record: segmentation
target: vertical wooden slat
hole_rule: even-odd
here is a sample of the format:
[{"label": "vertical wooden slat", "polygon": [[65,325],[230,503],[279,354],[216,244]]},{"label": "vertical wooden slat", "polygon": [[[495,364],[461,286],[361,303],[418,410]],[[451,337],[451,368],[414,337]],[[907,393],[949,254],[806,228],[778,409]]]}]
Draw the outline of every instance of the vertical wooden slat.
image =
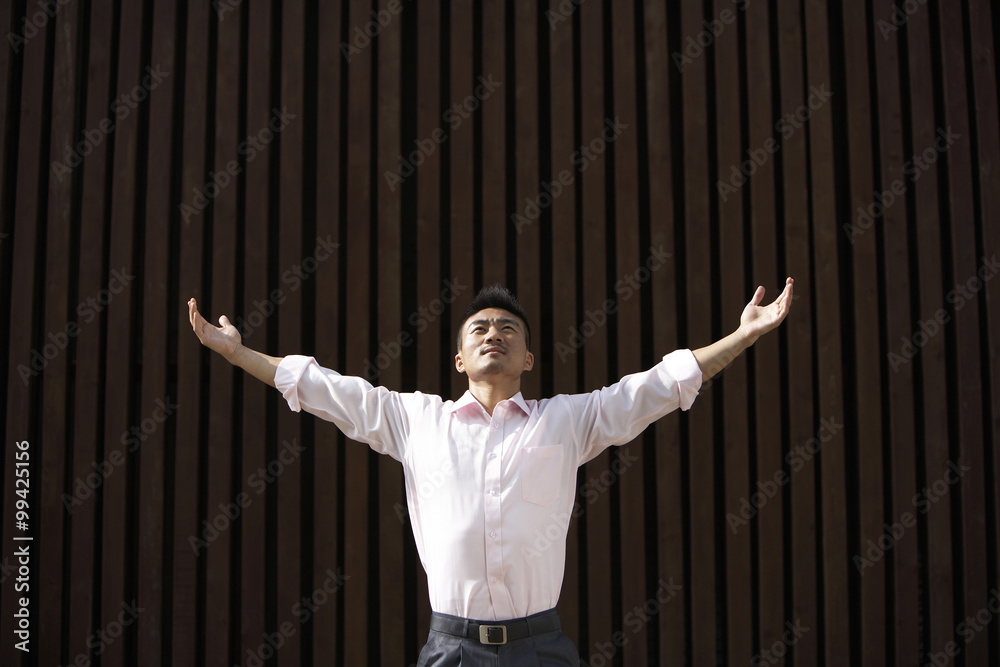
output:
[{"label": "vertical wooden slat", "polygon": [[[515,210],[520,210],[526,198],[536,199],[542,190],[539,175],[539,159],[538,40],[537,31],[546,29],[546,24],[538,24],[537,3],[533,0],[519,0],[515,4],[514,29],[515,40],[514,51],[516,89],[509,91],[501,89],[506,95],[498,95],[497,104],[509,93],[514,96],[515,136],[516,184]],[[519,230],[512,224],[509,217],[505,216],[503,226],[506,233],[516,232],[516,247],[517,285],[512,287],[522,305],[532,330],[532,351],[536,353],[540,340],[540,269],[539,245],[540,226],[536,224],[524,226]],[[521,377],[521,392],[527,400],[543,398],[540,394],[542,370],[536,358],[536,367]]]},{"label": "vertical wooden slat", "polygon": [[[441,71],[442,9],[440,0],[432,0],[421,4],[417,14],[417,64],[418,76],[416,116],[416,134],[419,139],[433,138],[436,132],[444,132],[447,139],[425,161],[417,177],[416,210],[417,225],[416,258],[421,269],[416,276],[416,298],[419,309],[431,308],[441,299],[448,280],[456,288],[448,290],[451,313],[464,311],[464,302],[471,298],[472,278],[471,271],[463,275],[453,271],[446,275],[443,269],[442,250],[449,239],[443,238],[441,217],[443,212],[441,167],[444,154],[454,146],[452,124],[446,121],[441,105],[441,88],[447,86]],[[450,383],[441,384],[442,373],[451,367],[452,354],[441,355],[441,340],[446,341],[446,352],[454,351],[453,328],[450,322],[436,309],[413,312],[402,326],[407,329],[416,323],[416,387],[406,389],[440,393],[445,401],[449,399]],[[418,561],[415,572],[407,571],[404,576],[413,580],[416,590],[417,606],[407,614],[411,621],[415,614],[417,647],[406,646],[407,656],[422,649],[429,630],[430,610],[427,594],[426,575]],[[463,221],[458,228],[469,229],[468,221]],[[408,523],[403,530],[412,531]],[[405,505],[405,497],[397,501]]]},{"label": "vertical wooden slat", "polygon": [[[606,658],[617,653],[613,638],[611,553],[610,528],[610,494],[600,480],[601,473],[609,470],[611,457],[606,450],[584,466],[584,484],[603,492],[587,497],[584,516],[586,524],[587,600],[586,615],[588,645],[580,647],[580,658],[590,660],[599,654]],[[597,159],[584,158],[588,166],[579,176],[578,184],[583,188],[581,242],[584,257],[600,258],[586,265],[583,275],[583,312],[601,307],[607,295],[607,274],[604,253],[606,246],[606,155],[591,154]],[[601,4],[590,3],[579,6],[582,44],[580,82],[581,119],[580,144],[586,146],[603,131],[604,119],[604,41]],[[581,390],[590,391],[609,382],[607,328],[598,328],[575,353],[585,356]],[[580,339],[561,331],[556,340],[565,345],[573,345]],[[583,327],[578,314],[574,329],[578,336]]]},{"label": "vertical wooden slat", "polygon": [[[210,215],[201,222],[210,226],[211,311],[216,319],[223,314],[235,312],[238,192],[235,181],[223,186],[215,174],[226,173],[226,164],[238,156],[237,147],[241,139],[238,135],[240,58],[241,40],[239,14],[246,8],[239,8],[218,20],[216,52],[214,124],[214,160],[202,186],[207,195],[211,195],[209,183],[219,186],[210,204]],[[207,483],[204,521],[226,524],[216,519],[237,494],[231,483],[233,450],[237,443],[233,433],[234,395],[234,374],[238,371],[218,354],[212,354],[209,363],[209,405],[207,442],[203,441]],[[233,591],[231,560],[236,546],[231,526],[220,533],[203,554],[205,573],[205,658],[206,664],[218,664],[229,659],[229,640],[232,624],[240,622],[230,614]]]},{"label": "vertical wooden slat", "polygon": [[[553,348],[548,350],[539,349],[535,363],[549,365],[553,370],[552,394],[567,394],[579,391],[577,375],[577,354],[571,348],[558,346],[577,323],[577,273],[576,202],[579,174],[570,157],[576,149],[574,142],[574,76],[573,51],[574,35],[572,23],[559,23],[552,29],[547,23],[539,29],[549,29],[549,45],[550,117],[547,121],[551,135],[550,174],[539,174],[551,182],[559,181],[564,188],[559,197],[553,199],[551,228],[552,248],[550,267],[552,290],[552,322]],[[585,499],[579,495],[568,530],[564,579],[558,607],[564,633],[579,647],[581,618],[586,616],[580,608],[580,536],[577,522]],[[558,12],[558,3],[550,0],[547,11]],[[541,341],[541,321],[536,326],[536,340]],[[544,218],[540,216],[533,224],[541,225]],[[542,368],[535,370],[541,375]]]},{"label": "vertical wooden slat", "polygon": [[[858,323],[853,332],[853,386],[847,389],[855,397],[857,435],[850,440],[857,456],[859,531],[855,543],[865,545],[868,539],[876,540],[883,532],[882,446],[878,334],[874,323],[878,321],[878,261],[877,234],[860,235],[852,246],[853,320]],[[851,75],[846,77],[844,94],[849,113],[846,131],[848,147],[850,211],[869,204],[875,191],[871,134],[871,106],[868,69],[867,31],[848,29],[844,31],[844,67]],[[865,571],[863,578],[854,568],[848,571],[860,580],[860,599],[852,603],[860,606],[860,637],[854,637],[863,665],[885,665],[885,562]],[[866,18],[864,2],[849,2],[842,7],[844,26],[864,26]]]},{"label": "vertical wooden slat", "polygon": [[[480,108],[476,113],[481,125],[482,149],[481,175],[482,205],[480,216],[482,247],[483,285],[495,283],[507,284],[507,268],[506,238],[508,223],[506,207],[507,175],[507,142],[517,140],[506,135],[507,116],[504,104],[506,96],[515,92],[510,90],[505,68],[506,50],[506,3],[499,0],[482,0],[482,70],[479,74],[487,80],[491,77],[502,84],[488,99],[476,101]],[[475,98],[474,90],[481,84],[477,81],[453,90],[453,97],[460,105]]]},{"label": "vertical wooden slat", "polygon": [[[71,497],[81,501],[79,505],[71,500],[71,533],[70,594],[74,604],[70,606],[66,646],[71,661],[80,653],[90,654],[86,643],[94,625],[93,602],[97,593],[94,579],[97,536],[95,519],[98,511],[98,493],[86,481],[103,447],[97,443],[104,440],[99,417],[104,389],[102,382],[101,355],[103,333],[99,318],[74,311],[73,316],[80,328],[76,341],[76,370],[74,400],[73,460]],[[79,272],[75,279],[80,300],[97,295],[106,284],[103,250],[106,243],[105,225],[109,202],[104,198],[113,135],[108,135],[79,166],[81,182]],[[99,128],[102,121],[113,117],[109,112],[113,15],[112,6],[102,5],[91,9],[88,31],[88,73],[82,123],[85,129]],[[119,467],[114,474],[124,474]]]},{"label": "vertical wooden slat", "polygon": [[[119,437],[134,425],[130,398],[133,394],[131,383],[132,369],[139,360],[132,357],[135,314],[133,307],[133,294],[140,289],[139,283],[131,283],[107,305],[106,365],[106,389],[104,404],[105,441],[103,460],[111,461],[118,457],[125,461],[118,474],[109,476],[102,487],[103,521],[101,539],[101,610],[96,629],[102,630],[117,620],[123,609],[137,600],[127,574],[134,568],[130,563],[134,556],[128,546],[134,537],[130,532],[129,519],[135,509],[129,494],[130,476],[137,472],[138,460]],[[111,212],[111,229],[108,272],[102,277],[103,287],[109,286],[113,270],[139,278],[139,259],[134,253],[135,219],[140,186],[138,166],[145,157],[138,152],[141,109],[120,104],[116,119]],[[116,98],[127,97],[134,100],[133,91],[146,73],[142,71],[143,5],[123,4],[120,13]],[[127,664],[134,658],[129,654],[127,638],[107,644],[101,655],[102,666],[114,667]]]},{"label": "vertical wooden slat", "polygon": [[[670,128],[677,120],[671,109],[671,85],[679,75],[668,48],[669,21],[666,4],[645,0],[643,8],[646,50],[646,82],[648,128],[651,245],[677,256],[674,213],[677,194],[674,189],[673,150]],[[681,585],[683,589],[676,599],[663,606],[655,624],[659,633],[659,655],[649,657],[660,664],[679,663],[687,655],[685,601],[691,594],[690,582],[684,580],[685,548],[683,541],[683,514],[681,448],[679,428],[680,416],[674,412],[655,424],[656,490],[658,579]],[[676,284],[679,279],[676,262],[652,275],[650,281],[653,297],[653,358],[658,359],[678,346]]]},{"label": "vertical wooden slat", "polygon": [[[369,46],[351,57],[347,70],[349,96],[352,101],[348,108],[347,183],[347,251],[348,300],[345,311],[347,318],[346,364],[342,373],[364,376],[364,359],[369,358],[369,314],[373,296],[369,287],[370,228],[371,214],[370,180],[372,131],[370,118],[374,112],[370,107],[372,55],[373,45]],[[370,449],[365,445],[355,442],[347,442],[344,501],[358,509],[345,511],[344,572],[350,579],[345,587],[345,664],[368,664],[368,636],[375,628],[369,629],[370,604],[378,604],[368,598],[369,576],[368,531],[374,529],[369,526],[368,514]],[[352,36],[355,26],[368,22],[370,4],[361,0],[352,0],[348,23]]]},{"label": "vertical wooden slat", "polygon": [[[786,273],[795,279],[793,308],[784,324],[788,349],[788,414],[789,450],[785,457],[790,480],[784,492],[790,542],[782,545],[788,555],[785,565],[785,599],[780,610],[770,606],[761,610],[759,646],[769,648],[785,633],[785,618],[810,629],[797,642],[790,652],[795,664],[813,664],[817,661],[818,627],[816,559],[816,452],[806,448],[817,434],[818,420],[814,413],[812,333],[814,302],[811,297],[813,281],[811,258],[809,154],[812,126],[822,120],[811,115],[808,128],[780,137],[784,200],[778,203],[784,208]],[[793,109],[809,97],[803,74],[807,69],[804,39],[804,17],[800,9],[783,7],[776,13],[779,45],[780,110]],[[820,445],[825,447],[829,443],[813,443],[812,449]]]},{"label": "vertical wooden slat", "polygon": [[[686,307],[681,316],[687,319],[681,339],[686,347],[697,348],[711,341],[711,301],[715,290],[712,279],[711,253],[709,229],[710,211],[708,198],[712,185],[708,182],[706,94],[706,59],[702,57],[685,66],[681,81],[683,98],[684,240],[685,272],[680,289],[685,295]],[[688,460],[690,521],[691,650],[694,664],[715,663],[717,647],[717,615],[716,544],[714,530],[706,529],[716,520],[714,469],[715,465],[713,416],[710,403],[706,400],[688,415]],[[703,32],[702,3],[689,0],[681,4],[681,36],[693,38]]]},{"label": "vertical wooden slat", "polygon": [[[48,219],[45,250],[44,321],[45,345],[55,344],[61,348],[58,356],[50,360],[42,377],[42,410],[46,417],[32,453],[33,457],[41,456],[40,475],[33,480],[34,505],[40,505],[39,522],[30,533],[37,536],[32,548],[39,577],[40,599],[50,603],[40,605],[37,626],[39,635],[54,637],[63,635],[61,605],[50,602],[64,600],[61,562],[69,555],[63,542],[65,509],[61,500],[66,481],[64,477],[67,434],[66,396],[69,389],[70,355],[67,312],[70,283],[70,243],[74,179],[64,172],[53,169],[53,165],[67,159],[65,153],[68,146],[77,142],[74,133],[74,107],[56,104],[52,107],[49,155],[47,186]],[[72,99],[77,95],[79,7],[60,16],[56,30],[51,88],[53,99]],[[37,643],[36,653],[42,664],[55,664],[60,661],[61,641]],[[11,535],[24,535],[19,531],[12,531]]]},{"label": "vertical wooden slat", "polygon": [[[178,319],[178,404],[189,407],[178,415],[174,461],[175,470],[173,556],[173,607],[170,611],[173,634],[169,639],[174,660],[179,663],[192,664],[200,657],[199,628],[204,627],[204,611],[197,608],[199,593],[199,571],[214,543],[203,550],[192,546],[192,540],[204,536],[203,519],[199,514],[197,481],[203,473],[199,454],[202,424],[209,408],[202,391],[204,373],[208,373],[206,362],[210,353],[193,334],[186,314]],[[203,189],[207,175],[204,166],[208,149],[209,96],[215,93],[208,89],[209,73],[209,26],[212,7],[188,7],[184,80],[184,109],[182,135],[179,139],[183,142],[180,182],[180,202],[192,205],[195,190]],[[183,300],[194,297],[206,319],[214,324],[223,312],[213,305],[210,293],[204,292],[203,242],[207,212],[187,216],[181,215],[180,224],[179,292]]]},{"label": "vertical wooden slat", "polygon": [[[837,242],[838,227],[836,219],[834,153],[831,104],[812,113],[809,124],[813,209],[816,321],[825,323],[816,329],[818,380],[817,394],[819,416],[843,414],[841,336]],[[816,572],[821,590],[821,620],[817,625],[819,647],[827,661],[837,664],[846,662],[849,645],[848,624],[847,571],[850,555],[847,550],[847,529],[844,458],[842,444],[827,443],[819,456],[822,496],[818,520],[821,524],[821,553],[817,555],[823,569],[817,571],[814,562],[810,567]],[[826,4],[809,1],[805,7],[807,87],[830,85],[829,32]]]},{"label": "vertical wooden slat", "polygon": [[[32,350],[41,350],[47,341],[39,340],[43,333],[34,331],[36,301],[40,300],[35,282],[37,267],[44,256],[44,247],[37,243],[38,226],[43,224],[43,185],[48,167],[42,148],[48,122],[44,107],[47,31],[56,29],[51,23],[23,46],[23,65],[19,133],[16,160],[16,192],[14,206],[16,232],[4,242],[13,243],[9,346],[8,350],[7,403],[3,473],[3,515],[0,520],[5,541],[3,553],[10,556],[14,568],[13,553],[16,549],[9,536],[28,534],[15,529],[16,486],[14,479],[16,442],[28,441],[30,461],[29,496],[31,502],[41,504],[42,434],[30,430],[39,426],[32,417],[33,404],[40,398],[39,383],[43,379],[32,369]],[[23,653],[17,650],[13,638],[17,623],[14,615],[21,607],[10,580],[2,590],[0,630],[7,639],[0,649],[5,664],[22,664]],[[36,556],[33,560],[33,573],[37,578],[40,560],[37,556],[41,539],[40,526],[36,525],[29,532],[35,539],[29,549]],[[45,368],[37,361],[34,367],[44,373]],[[39,601],[36,593],[34,607],[37,613]],[[37,649],[37,640],[30,645]]]},{"label": "vertical wooden slat", "polygon": [[[899,76],[899,33],[894,31],[883,34],[880,29],[873,44],[877,73],[880,173],[881,191],[893,193],[893,205],[886,208],[881,219],[883,228],[883,254],[880,260],[885,277],[886,340],[889,349],[910,332],[909,324],[912,320],[909,297],[908,257],[911,251],[906,228],[909,212],[907,199],[897,193],[905,183],[902,164],[909,158],[905,154],[902,120],[902,94]],[[913,369],[911,363],[901,367],[891,367],[886,377],[890,399],[888,414],[884,416],[890,430],[890,448],[891,502],[887,513],[895,520],[906,512],[914,513],[912,499],[916,493],[916,474]],[[887,653],[894,654],[898,665],[919,662],[919,552],[916,530],[908,538],[907,548],[892,549],[892,599],[885,600],[891,623],[887,626]],[[891,20],[892,2],[880,1],[876,5],[872,19]],[[848,223],[860,229],[864,221],[861,216],[872,204],[868,202],[852,209]],[[854,230],[844,227],[853,243]]]},{"label": "vertical wooden slat", "polygon": [[[257,2],[246,6],[243,11],[249,12],[247,34],[245,134],[241,142],[252,136],[254,143],[247,146],[244,159],[245,189],[243,262],[243,303],[239,304],[244,346],[272,355],[310,354],[293,343],[283,341],[280,350],[270,335],[271,323],[255,304],[269,301],[271,289],[287,290],[289,286],[280,282],[271,286],[268,267],[271,248],[270,213],[276,193],[270,187],[271,166],[278,157],[272,146],[263,148],[256,137],[268,125],[275,107],[271,97],[272,68],[278,66],[273,57],[272,26],[273,7],[270,2]],[[264,639],[267,629],[267,580],[274,571],[273,563],[268,564],[267,488],[256,482],[261,477],[255,472],[268,467],[268,434],[267,401],[276,400],[278,413],[288,411],[286,402],[265,385],[246,375],[242,378],[243,390],[240,488],[234,491],[247,494],[249,503],[241,513],[241,581],[240,586],[242,647],[239,655],[245,659],[248,651],[255,652]],[[241,17],[229,11],[222,15],[223,21],[238,23]]]},{"label": "vertical wooden slat", "polygon": [[[474,196],[474,126],[480,121],[473,117],[463,119],[453,113],[449,118],[449,150],[451,170],[449,188],[450,206],[450,256],[453,275],[468,281],[470,288],[456,303],[457,307],[453,308],[449,332],[451,337],[455,336],[466,307],[478,287],[473,281],[476,262],[474,244],[474,230],[477,223]],[[448,103],[452,109],[474,85],[474,22],[473,3],[450,0],[447,6],[450,14],[450,73]],[[451,390],[449,398],[458,400],[468,388],[467,375],[451,372]],[[454,368],[454,360],[449,360],[449,367]]]},{"label": "vertical wooden slat", "polygon": [[[346,62],[335,39],[324,39],[323,35],[341,35],[341,9],[338,3],[319,2],[319,18],[318,76],[317,105],[317,153],[316,234],[320,238],[336,244],[345,221],[340,219],[341,199],[349,194],[340,190],[344,147],[340,145],[340,131],[344,109],[340,102],[341,81],[345,75]],[[307,529],[313,532],[314,582],[325,581],[331,570],[335,575],[342,566],[337,557],[341,536],[338,530],[338,484],[330,482],[341,479],[338,464],[339,450],[342,446],[337,430],[332,424],[318,424],[315,431],[314,508],[315,524]],[[338,248],[315,275],[316,303],[310,306],[316,312],[315,335],[316,346],[315,355],[321,365],[336,368],[342,308],[339,300],[338,281],[342,249]],[[313,617],[313,664],[333,663],[344,638],[338,636],[338,600],[345,596],[342,588]],[[344,587],[359,583],[344,580]]]},{"label": "vertical wooden slat", "polygon": [[[665,259],[655,265],[650,262],[651,248],[640,246],[638,138],[638,121],[636,105],[635,15],[624,7],[611,14],[612,50],[605,56],[612,60],[613,111],[601,134],[609,155],[614,155],[613,165],[615,184],[615,264],[613,292],[608,298],[615,302],[618,334],[616,377],[641,371],[641,340],[637,340],[641,327],[641,291],[646,289],[653,266],[662,271]],[[617,521],[620,531],[618,554],[621,570],[621,599],[622,617],[618,624],[623,635],[622,656],[625,662],[647,662],[648,627],[646,601],[655,596],[658,585],[649,590],[647,586],[645,548],[645,490],[642,439],[637,439],[612,453],[612,458],[618,457],[620,473],[619,479],[620,501]],[[605,310],[603,302],[597,312]]]},{"label": "vertical wooden slat", "polygon": [[[914,277],[911,269],[911,289],[919,293],[917,313],[933,313],[944,304],[940,204],[941,194],[938,189],[939,169],[937,162],[928,165],[916,181],[912,180],[914,158],[933,146],[941,122],[935,116],[935,96],[934,77],[926,75],[933,67],[931,56],[931,22],[927,11],[912,14],[906,24],[909,98],[907,102],[911,119],[910,155],[904,157],[911,164],[909,177],[914,194],[914,216],[910,223],[915,229],[917,248],[910,252],[916,257],[918,285],[912,285]],[[927,550],[924,580],[927,587],[926,625],[927,649],[932,653],[942,651],[953,638],[955,629],[954,568],[952,545],[953,528],[951,519],[953,496],[949,493],[932,505],[920,504],[916,510],[925,517]],[[945,365],[945,336],[931,337],[910,362],[920,373],[921,412],[918,417],[918,447],[922,444],[923,476],[917,480],[918,494],[931,485],[946,471],[950,455],[948,445],[947,380]],[[889,348],[890,353],[903,354],[902,340],[896,339]],[[916,321],[910,321],[906,340],[911,340]]]},{"label": "vertical wooden slat", "polygon": [[[279,288],[286,297],[279,307],[278,342],[281,347],[291,350],[301,350],[304,311],[302,282],[312,277],[312,272],[306,273],[306,267],[318,268],[308,260],[315,261],[316,251],[315,239],[303,239],[302,183],[304,114],[303,90],[305,23],[304,0],[281,3],[281,83],[279,114],[288,115],[278,120],[274,111],[268,123],[276,138],[272,150],[280,148],[278,203],[279,226],[278,241],[278,264],[281,277]],[[283,408],[278,414],[278,460],[285,464],[274,484],[277,497],[277,566],[276,627],[286,639],[278,654],[278,665],[289,666],[301,664],[302,642],[301,616],[294,612],[304,594],[312,595],[312,590],[303,591],[301,561],[303,531],[302,518],[301,454],[297,454],[293,462],[288,463],[286,441],[305,448],[312,444],[303,442],[302,419]],[[287,278],[287,270],[300,279]]]},{"label": "vertical wooden slat", "polygon": [[[953,491],[961,505],[960,533],[962,606],[958,610],[960,619],[976,616],[992,596],[987,580],[983,453],[982,375],[980,364],[980,311],[978,298],[970,298],[961,306],[955,304],[953,325],[948,332],[953,335],[955,374],[955,384],[952,393],[955,410],[950,410],[953,437],[959,438],[950,448],[950,459],[967,468]],[[964,223],[947,225],[950,236],[951,284],[975,287],[978,294],[989,266],[977,251],[969,113],[965,52],[967,36],[964,30],[961,3],[943,3],[939,8],[938,30],[941,47],[941,67],[943,87],[938,93],[944,99],[941,123],[947,133],[956,135],[944,157],[947,170],[948,216],[952,221]],[[962,651],[967,665],[985,664],[989,661],[987,641],[966,641]],[[954,473],[947,477],[946,470],[936,470],[935,479],[955,480]],[[936,310],[922,313],[924,319],[934,317]],[[946,143],[938,133],[939,146]]]},{"label": "vertical wooden slat", "polygon": [[[378,458],[379,520],[379,623],[378,633],[382,666],[404,664],[405,611],[403,607],[403,554],[404,536],[395,507],[405,502],[401,464],[386,455]],[[404,324],[401,318],[401,280],[408,279],[401,274],[401,187],[391,188],[384,177],[378,180],[378,307],[379,337],[381,341],[398,340]],[[401,41],[403,17],[398,15],[388,21],[378,37],[378,160],[380,174],[396,165],[402,148],[400,139],[401,101]],[[402,378],[401,363],[389,364],[380,377],[380,384],[399,390]],[[417,185],[429,166],[425,162],[414,176]],[[381,0],[379,10],[387,13],[387,0]]]},{"label": "vertical wooden slat", "polygon": [[[1000,247],[1000,235],[994,222],[1000,218],[1000,171],[995,168],[1000,152],[1000,115],[998,111],[995,61],[993,55],[996,45],[990,30],[995,15],[987,3],[969,2],[968,12],[972,89],[969,93],[970,103],[974,111],[978,165],[979,219],[977,223],[982,241],[982,248],[987,258],[992,259],[996,249]],[[993,353],[1000,330],[1000,299],[996,298],[996,285],[992,282],[985,286],[986,303],[982,317],[986,319],[987,338],[980,343],[987,360],[984,366],[983,393],[991,398],[984,423],[985,431],[983,441],[987,447],[985,464],[992,460],[992,467],[985,470],[987,490],[986,505],[987,537],[992,533],[992,543],[987,543],[987,553],[1000,554],[1000,496],[997,485],[1000,480],[1000,404],[1000,355]],[[991,632],[991,660],[1000,659],[1000,632]],[[998,563],[987,566],[987,573],[995,577]],[[992,491],[992,506],[988,503]]]},{"label": "vertical wooden slat", "polygon": [[[721,385],[713,391],[714,380],[706,383],[696,403],[698,410],[706,410],[720,390],[724,406],[725,500],[726,605],[728,665],[744,664],[753,654],[753,614],[760,614],[762,645],[773,635],[772,621],[777,611],[778,627],[782,624],[780,585],[772,592],[761,586],[762,597],[758,609],[754,610],[751,541],[753,518],[745,508],[744,499],[752,498],[757,489],[756,480],[750,481],[749,421],[746,388],[748,380],[747,355],[740,355],[724,372]],[[723,329],[718,333],[725,334],[736,329],[738,315],[746,304],[748,291],[756,288],[745,283],[743,219],[745,215],[742,186],[733,191],[733,168],[740,169],[746,155],[741,149],[741,123],[717,121],[726,114],[738,109],[741,115],[748,112],[741,108],[740,47],[737,21],[744,21],[731,2],[720,0],[714,3],[714,15],[724,30],[714,42],[715,56],[716,162],[718,166],[715,188],[719,213],[719,298]],[[770,514],[768,518],[756,517],[757,529],[764,534],[780,515],[779,497],[760,510]],[[780,539],[776,541],[760,538],[761,549],[772,553],[778,549],[778,562],[764,567],[781,572]],[[758,477],[770,479],[773,472],[766,465],[758,467]],[[749,48],[755,63],[762,57],[754,48]],[[767,8],[759,3],[753,9]],[[775,610],[774,599],[778,600],[779,607]],[[757,562],[765,563],[762,554]],[[754,138],[762,139],[759,131]]]},{"label": "vertical wooden slat", "polygon": [[[790,129],[801,133],[804,98],[792,101],[788,107],[774,108],[771,72],[770,45],[777,36],[770,34],[768,5],[759,3],[745,8],[748,64],[746,87],[749,120],[748,153],[742,156],[741,167],[748,176],[750,232],[750,284],[744,284],[744,304],[759,284],[766,288],[763,304],[769,303],[781,292],[786,276],[781,273],[776,247],[778,210],[775,199],[776,161],[774,144]],[[771,417],[782,412],[781,397],[775,379],[780,378],[779,335],[769,335],[758,340],[752,349],[753,385],[753,427],[755,432],[757,478],[752,480],[752,498],[766,498],[768,485],[776,485],[775,474],[783,469],[781,421]],[[760,607],[771,612],[766,625],[762,624],[759,651],[769,651],[786,630],[785,621],[795,623],[796,619],[776,617],[773,613],[782,606],[784,594],[784,557],[780,547],[785,498],[783,487],[779,489],[757,512],[757,525]],[[764,160],[755,170],[747,165],[760,162]]]},{"label": "vertical wooden slat", "polygon": [[138,605],[145,610],[138,617],[138,661],[145,665],[160,665],[163,658],[162,624],[164,613],[164,465],[165,449],[171,445],[166,439],[167,421],[175,421],[180,407],[167,387],[167,339],[168,309],[180,308],[181,304],[168,302],[169,286],[169,255],[162,249],[170,247],[170,224],[180,221],[171,201],[171,158],[176,128],[172,126],[175,87],[183,83],[177,81],[175,67],[176,5],[172,2],[157,3],[154,9],[152,44],[150,62],[157,73],[170,72],[149,93],[149,138],[146,172],[157,176],[148,180],[146,189],[143,285],[136,284],[133,289],[142,291],[142,396],[140,411],[143,437],[131,441],[130,449],[138,451],[139,506]]}]

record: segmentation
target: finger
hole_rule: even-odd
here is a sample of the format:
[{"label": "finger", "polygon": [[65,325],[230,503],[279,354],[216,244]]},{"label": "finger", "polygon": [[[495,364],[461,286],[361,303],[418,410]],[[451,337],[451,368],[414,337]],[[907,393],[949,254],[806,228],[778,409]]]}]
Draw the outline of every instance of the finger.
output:
[{"label": "finger", "polygon": [[765,293],[765,288],[762,286],[758,286],[750,303],[750,305],[756,306],[759,305]]},{"label": "finger", "polygon": [[221,315],[219,319],[220,325],[224,328],[230,325],[230,323],[228,319],[225,315]]}]

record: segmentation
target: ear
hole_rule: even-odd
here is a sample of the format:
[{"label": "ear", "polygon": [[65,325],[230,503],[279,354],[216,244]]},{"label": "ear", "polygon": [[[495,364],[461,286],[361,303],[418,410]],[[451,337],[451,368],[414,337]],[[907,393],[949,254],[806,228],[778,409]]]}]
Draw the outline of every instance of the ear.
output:
[{"label": "ear", "polygon": [[527,352],[525,358],[524,371],[528,371],[532,370],[534,358],[532,352]]},{"label": "ear", "polygon": [[459,373],[464,373],[464,362],[461,353],[457,353],[455,357],[455,364],[456,368]]}]

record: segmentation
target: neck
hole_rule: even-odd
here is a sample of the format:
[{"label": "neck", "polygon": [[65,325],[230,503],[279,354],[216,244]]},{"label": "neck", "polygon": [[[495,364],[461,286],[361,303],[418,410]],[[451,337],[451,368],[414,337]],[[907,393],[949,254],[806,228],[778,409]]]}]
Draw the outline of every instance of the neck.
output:
[{"label": "neck", "polygon": [[492,416],[494,409],[499,402],[509,399],[515,395],[520,391],[520,378],[497,382],[477,382],[470,380],[469,385],[469,391],[486,410]]}]

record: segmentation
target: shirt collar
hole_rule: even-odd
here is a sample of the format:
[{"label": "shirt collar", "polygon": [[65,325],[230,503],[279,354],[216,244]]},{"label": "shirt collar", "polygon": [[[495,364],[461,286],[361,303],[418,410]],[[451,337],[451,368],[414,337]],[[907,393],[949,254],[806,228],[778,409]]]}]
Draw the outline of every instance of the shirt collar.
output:
[{"label": "shirt collar", "polygon": [[[459,400],[452,403],[446,412],[455,412],[469,405],[474,404],[482,407],[478,401],[471,393],[468,389]],[[520,407],[526,416],[530,416],[530,410],[520,391],[508,400]]]}]

